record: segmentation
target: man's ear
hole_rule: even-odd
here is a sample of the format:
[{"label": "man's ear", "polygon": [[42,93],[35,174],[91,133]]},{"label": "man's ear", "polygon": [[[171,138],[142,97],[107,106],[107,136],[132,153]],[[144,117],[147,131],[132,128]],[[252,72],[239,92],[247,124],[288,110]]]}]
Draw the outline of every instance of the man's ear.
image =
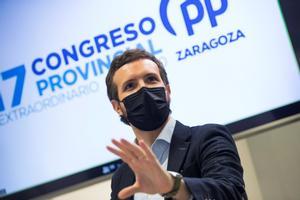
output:
[{"label": "man's ear", "polygon": [[171,89],[169,83],[167,86],[166,84],[165,90],[166,88],[166,92],[168,93],[169,96],[171,93]]},{"label": "man's ear", "polygon": [[165,86],[166,96],[168,102],[170,103],[171,99],[171,89],[169,84]]},{"label": "man's ear", "polygon": [[111,103],[113,108],[117,113],[120,117],[121,116],[123,115],[123,112],[121,108],[120,102],[116,100],[112,100],[110,101]]}]

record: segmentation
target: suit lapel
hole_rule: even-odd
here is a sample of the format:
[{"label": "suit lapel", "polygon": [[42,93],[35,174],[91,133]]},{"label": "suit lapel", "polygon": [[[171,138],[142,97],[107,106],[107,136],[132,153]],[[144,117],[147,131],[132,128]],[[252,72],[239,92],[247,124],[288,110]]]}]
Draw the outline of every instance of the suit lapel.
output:
[{"label": "suit lapel", "polygon": [[177,121],[175,127],[171,141],[169,156],[168,161],[168,165],[167,170],[172,171],[179,172],[189,148],[191,135],[190,128],[184,125]]}]

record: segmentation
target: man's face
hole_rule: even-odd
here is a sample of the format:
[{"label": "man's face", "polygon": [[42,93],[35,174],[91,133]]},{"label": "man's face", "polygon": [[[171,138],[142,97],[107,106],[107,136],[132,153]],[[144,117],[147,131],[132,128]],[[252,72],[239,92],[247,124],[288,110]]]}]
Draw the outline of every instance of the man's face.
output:
[{"label": "man's face", "polygon": [[[138,91],[140,88],[145,87],[151,88],[156,87],[165,87],[167,101],[171,100],[170,99],[170,89],[168,85],[166,86],[162,80],[161,75],[160,77],[159,69],[155,62],[151,60],[147,59],[141,59],[124,65],[115,72],[113,79],[114,84],[117,86],[118,95],[120,102],[126,97]],[[119,115],[126,115],[126,110],[123,104],[112,100],[113,107]]]}]

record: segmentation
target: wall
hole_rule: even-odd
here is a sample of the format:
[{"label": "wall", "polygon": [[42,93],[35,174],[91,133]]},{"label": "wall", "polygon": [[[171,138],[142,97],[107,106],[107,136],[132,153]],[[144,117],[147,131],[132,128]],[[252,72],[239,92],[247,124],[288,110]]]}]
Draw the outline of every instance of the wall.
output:
[{"label": "wall", "polygon": [[270,200],[300,200],[300,144],[299,146],[300,139],[300,122],[299,122],[274,129],[247,139],[247,141],[254,166],[256,170],[256,175],[259,181],[260,189],[262,192],[263,199]]}]

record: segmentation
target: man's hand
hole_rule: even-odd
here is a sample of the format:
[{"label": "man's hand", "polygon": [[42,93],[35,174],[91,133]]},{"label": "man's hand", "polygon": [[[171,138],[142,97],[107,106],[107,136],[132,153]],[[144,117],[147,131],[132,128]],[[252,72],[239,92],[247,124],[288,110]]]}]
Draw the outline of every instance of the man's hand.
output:
[{"label": "man's hand", "polygon": [[131,143],[124,139],[122,139],[119,141],[113,139],[112,142],[116,147],[107,146],[107,149],[114,154],[120,157],[124,162],[128,164],[133,171],[135,175],[136,181],[133,185],[125,188],[119,192],[118,196],[121,200],[127,198],[138,192],[153,194],[159,193],[160,194],[169,192],[173,186],[173,180],[170,174],[164,169],[162,167],[152,151],[141,139],[138,144]]}]

